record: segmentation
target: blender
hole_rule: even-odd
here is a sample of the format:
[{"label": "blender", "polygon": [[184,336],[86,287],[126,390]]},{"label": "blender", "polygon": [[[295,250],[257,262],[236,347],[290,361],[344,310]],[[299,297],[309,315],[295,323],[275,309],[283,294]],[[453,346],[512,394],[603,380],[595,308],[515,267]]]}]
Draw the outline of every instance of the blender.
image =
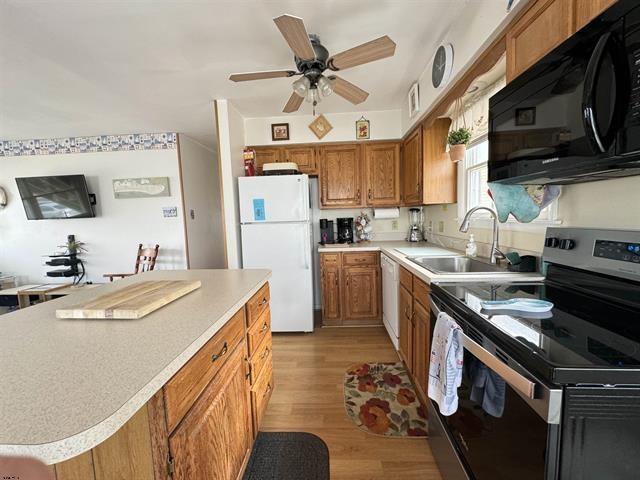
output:
[{"label": "blender", "polygon": [[406,240],[410,242],[418,242],[422,240],[422,210],[419,208],[409,208],[409,229]]}]

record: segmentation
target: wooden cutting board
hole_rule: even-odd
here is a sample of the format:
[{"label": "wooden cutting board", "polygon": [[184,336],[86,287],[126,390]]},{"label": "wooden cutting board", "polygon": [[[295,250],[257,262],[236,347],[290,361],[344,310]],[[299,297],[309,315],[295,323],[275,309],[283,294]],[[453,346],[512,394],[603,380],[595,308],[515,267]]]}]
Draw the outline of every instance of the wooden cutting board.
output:
[{"label": "wooden cutting board", "polygon": [[100,296],[88,301],[65,308],[56,310],[56,317],[62,319],[139,319],[181,297],[201,287],[201,281],[144,281],[127,286],[113,292]]}]

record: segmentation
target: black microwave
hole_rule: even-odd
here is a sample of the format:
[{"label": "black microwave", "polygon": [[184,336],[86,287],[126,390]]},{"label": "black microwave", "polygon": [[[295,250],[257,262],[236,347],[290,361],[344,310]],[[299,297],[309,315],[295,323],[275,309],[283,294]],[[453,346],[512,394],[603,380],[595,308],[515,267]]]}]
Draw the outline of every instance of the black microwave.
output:
[{"label": "black microwave", "polygon": [[607,179],[640,174],[640,3],[636,0],[620,0],[490,98],[489,105],[489,152],[488,173],[489,181],[510,184],[566,184]]}]

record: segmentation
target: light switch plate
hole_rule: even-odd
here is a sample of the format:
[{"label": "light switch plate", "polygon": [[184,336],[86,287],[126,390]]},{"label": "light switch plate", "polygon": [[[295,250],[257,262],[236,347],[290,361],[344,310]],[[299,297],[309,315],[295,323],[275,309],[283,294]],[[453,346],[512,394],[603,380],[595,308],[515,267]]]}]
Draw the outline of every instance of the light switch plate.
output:
[{"label": "light switch plate", "polygon": [[178,216],[177,207],[163,207],[162,209],[163,213],[163,217],[166,218],[176,217]]}]

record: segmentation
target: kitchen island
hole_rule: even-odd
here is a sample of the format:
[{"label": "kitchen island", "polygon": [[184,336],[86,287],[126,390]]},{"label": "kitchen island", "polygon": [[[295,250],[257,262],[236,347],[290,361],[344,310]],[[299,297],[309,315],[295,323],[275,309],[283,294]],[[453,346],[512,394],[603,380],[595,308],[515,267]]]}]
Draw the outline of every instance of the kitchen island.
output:
[{"label": "kitchen island", "polygon": [[[260,371],[250,371],[252,350],[263,349],[270,353],[271,336],[268,328],[254,328],[270,322],[268,279],[271,273],[266,270],[212,270],[160,271],[156,270],[5,315],[0,318],[0,360],[4,393],[0,398],[0,455],[33,456],[55,466],[58,480],[79,475],[85,467],[95,472],[95,478],[111,478],[117,470],[121,478],[159,478],[168,471],[176,470],[178,479],[203,473],[197,459],[187,457],[184,447],[188,447],[192,454],[209,454],[209,462],[215,463],[215,455],[201,449],[215,447],[211,443],[194,453],[192,433],[198,429],[209,436],[203,440],[217,441],[213,427],[200,422],[218,416],[229,417],[240,438],[246,434],[246,442],[241,447],[240,458],[225,458],[228,464],[217,468],[238,474],[238,462],[245,463],[261,413],[266,406],[272,387],[270,356],[261,357]],[[139,320],[89,319],[56,319],[55,310],[92,299],[144,280],[201,280],[202,287]],[[218,399],[232,388],[232,397]],[[174,455],[186,455],[181,464]],[[239,413],[224,411],[229,406]],[[225,405],[235,399],[239,405]]]}]

